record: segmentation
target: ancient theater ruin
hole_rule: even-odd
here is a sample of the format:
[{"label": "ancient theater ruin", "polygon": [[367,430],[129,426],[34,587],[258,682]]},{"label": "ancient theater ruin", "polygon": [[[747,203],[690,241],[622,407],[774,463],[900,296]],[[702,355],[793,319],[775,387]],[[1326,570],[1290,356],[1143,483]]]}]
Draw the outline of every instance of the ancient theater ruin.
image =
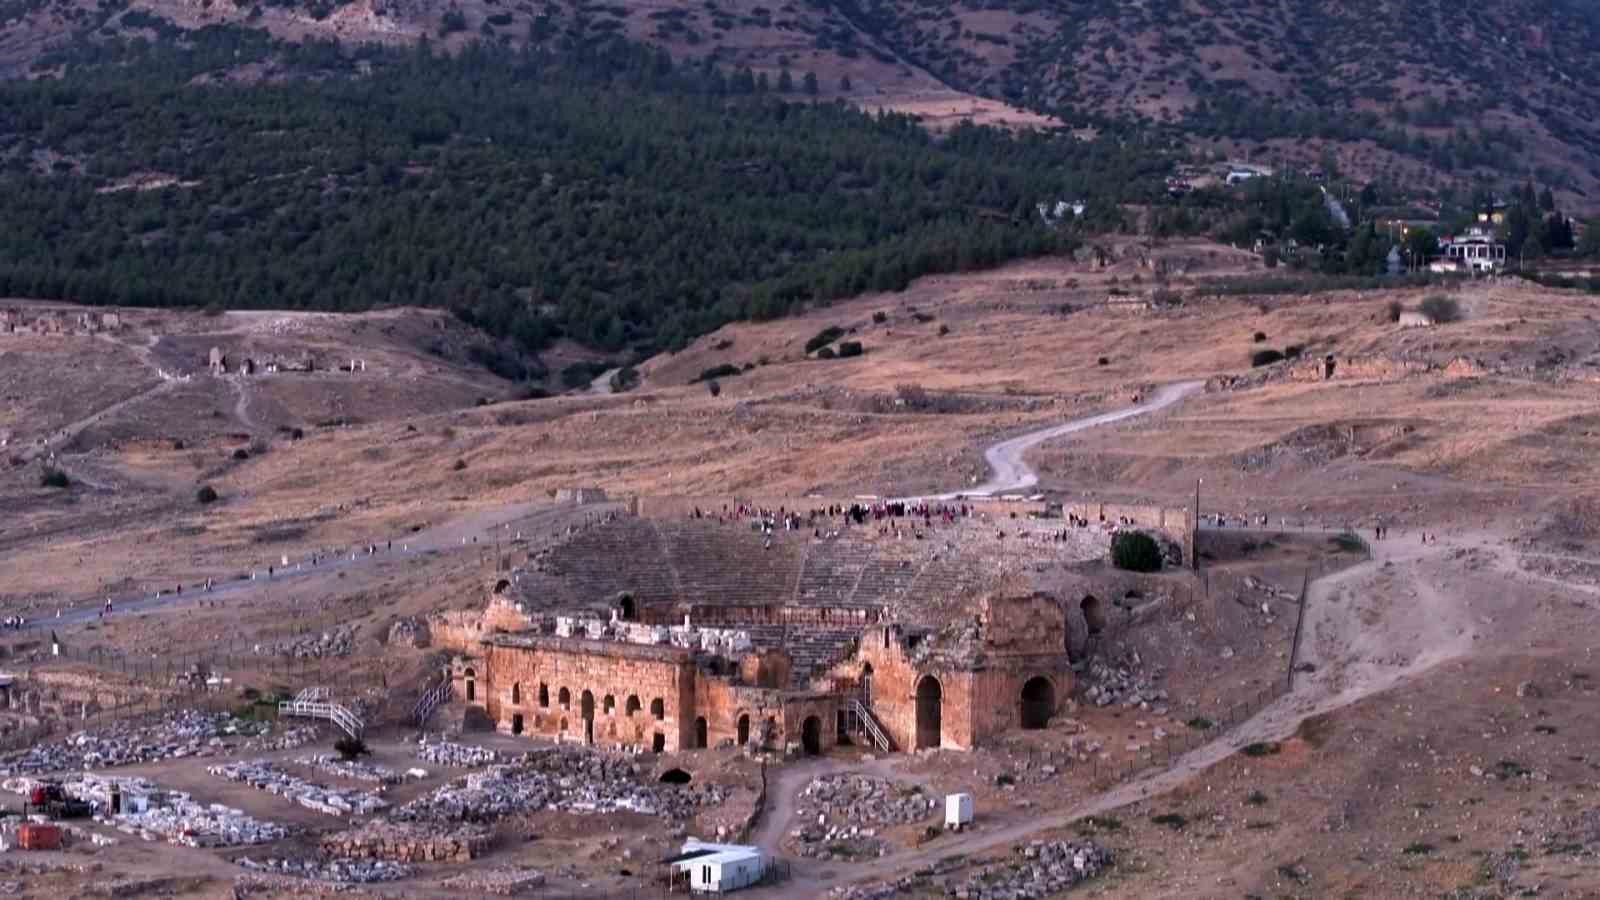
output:
[{"label": "ancient theater ruin", "polygon": [[[1072,691],[1071,631],[1085,628],[1079,605],[1034,589],[1025,574],[1105,558],[1112,532],[1132,520],[1080,510],[1070,517],[1041,507],[993,502],[932,505],[806,501],[802,510],[744,502],[635,500],[536,555],[495,583],[485,610],[436,614],[433,638],[454,653],[449,672],[454,692],[506,734],[669,752],[732,744],[817,754],[838,743],[862,744],[886,751],[971,748],[1006,730],[1045,727]],[[1193,548],[1186,515],[1169,537],[1180,553]],[[1172,516],[1157,511],[1155,524],[1172,525]]]}]

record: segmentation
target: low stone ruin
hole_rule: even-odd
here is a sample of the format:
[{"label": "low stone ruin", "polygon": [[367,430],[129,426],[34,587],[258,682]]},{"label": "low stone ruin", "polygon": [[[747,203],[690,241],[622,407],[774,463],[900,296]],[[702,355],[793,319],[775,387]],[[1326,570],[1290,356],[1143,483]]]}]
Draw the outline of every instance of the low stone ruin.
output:
[{"label": "low stone ruin", "polygon": [[396,881],[409,877],[413,870],[407,865],[380,860],[345,860],[310,858],[295,859],[279,857],[256,859],[246,857],[238,860],[239,865],[254,871],[340,884],[365,884]]},{"label": "low stone ruin", "polygon": [[1100,708],[1119,703],[1124,706],[1148,709],[1153,705],[1165,703],[1168,699],[1168,692],[1155,687],[1151,680],[1139,671],[1142,660],[1136,652],[1109,662],[1096,658],[1091,660],[1086,680],[1088,686],[1085,692],[1086,701]]},{"label": "low stone ruin", "polygon": [[354,651],[356,631],[355,626],[343,625],[336,629],[306,636],[281,645],[275,651],[292,657],[317,659],[331,657],[346,657]]},{"label": "low stone ruin", "polygon": [[442,739],[430,741],[425,734],[418,741],[417,755],[419,759],[437,766],[472,768],[495,764],[501,761],[501,755],[494,750],[471,745],[457,743]]},{"label": "low stone ruin", "polygon": [[640,770],[628,760],[561,748],[529,752],[519,764],[499,765],[463,777],[395,810],[391,817],[397,821],[487,822],[511,814],[548,810],[595,813],[627,811],[685,821],[700,808],[721,805],[728,797],[718,786],[676,787],[640,782]]},{"label": "low stone ruin", "polygon": [[915,786],[901,787],[881,778],[847,774],[820,777],[812,780],[797,796],[797,817],[806,823],[790,832],[799,856],[827,861],[872,858],[887,855],[890,846],[878,835],[879,827],[919,822],[934,816],[942,806],[940,799]]},{"label": "low stone ruin", "polygon": [[482,829],[460,828],[443,831],[437,828],[374,822],[365,828],[326,836],[320,842],[322,851],[332,857],[346,859],[366,859],[408,863],[437,862],[467,862],[483,854],[489,846],[489,834]]},{"label": "low stone ruin", "polygon": [[343,760],[331,754],[316,754],[295,759],[296,764],[317,770],[325,774],[347,779],[389,785],[403,783],[409,775],[384,766],[355,760]]},{"label": "low stone ruin", "polygon": [[334,788],[310,782],[285,772],[266,760],[235,762],[208,767],[208,773],[236,782],[248,784],[256,789],[284,797],[306,808],[332,816],[367,815],[387,808],[388,804],[372,792]]},{"label": "low stone ruin", "polygon": [[0,759],[0,776],[6,775],[131,765],[176,758],[216,755],[232,748],[228,738],[262,736],[271,729],[267,723],[238,719],[228,714],[210,714],[192,710],[182,710],[163,715],[159,719],[111,723],[99,729],[71,734],[58,741],[40,744]]},{"label": "low stone ruin", "polygon": [[514,896],[526,894],[542,887],[545,882],[545,875],[538,870],[529,868],[498,868],[479,872],[470,872],[455,876],[442,882],[443,887],[471,896],[493,895],[502,896]]},{"label": "low stone ruin", "polygon": [[[91,804],[96,821],[110,824],[122,832],[149,841],[161,841],[191,847],[233,847],[277,841],[289,836],[289,829],[279,824],[256,819],[236,809],[218,804],[203,804],[193,800],[188,793],[162,790],[148,779],[104,776],[83,773],[59,781],[65,795]],[[0,786],[8,791],[26,796],[38,782],[34,778],[20,777],[8,779]],[[120,796],[123,811],[115,815],[111,813],[113,791]]]},{"label": "low stone ruin", "polygon": [[839,900],[879,900],[903,894],[922,896],[933,893],[969,900],[1035,900],[1055,895],[1102,873],[1113,864],[1112,852],[1092,841],[1034,841],[1017,847],[1013,856],[1003,861],[978,867],[968,867],[956,856],[948,866],[937,866],[885,883],[837,888],[831,894]]},{"label": "low stone ruin", "polygon": [[246,740],[241,748],[247,752],[258,753],[297,749],[320,740],[323,733],[322,726],[310,725],[293,726],[285,728],[280,725],[272,734]]}]

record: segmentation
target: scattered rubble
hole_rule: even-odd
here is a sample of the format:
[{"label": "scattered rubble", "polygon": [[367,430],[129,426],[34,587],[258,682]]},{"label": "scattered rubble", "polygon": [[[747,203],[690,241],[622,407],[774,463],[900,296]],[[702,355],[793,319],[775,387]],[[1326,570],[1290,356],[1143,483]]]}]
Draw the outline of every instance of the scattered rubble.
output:
[{"label": "scattered rubble", "polygon": [[299,757],[295,760],[297,764],[311,768],[332,776],[354,780],[390,785],[404,782],[409,775],[384,766],[353,760],[343,760],[331,754],[325,753]]},{"label": "scattered rubble", "polygon": [[[834,889],[832,896],[841,900],[879,900],[901,894],[927,895],[930,891],[967,900],[1029,900],[1051,896],[1098,875],[1114,864],[1111,852],[1093,841],[1034,841],[1016,848],[1014,858],[968,870],[958,856],[947,866],[936,866],[887,883]],[[952,877],[957,872],[965,872],[965,878]]]},{"label": "scattered rubble", "polygon": [[[162,790],[148,779],[105,776],[82,773],[59,781],[63,791],[69,797],[89,803],[94,810],[95,820],[107,823],[124,833],[149,841],[163,840],[169,843],[193,847],[232,847],[276,841],[288,836],[289,830],[281,825],[256,819],[236,809],[219,804],[203,804],[193,800],[188,793]],[[38,782],[33,778],[19,777],[5,780],[0,786],[10,792],[27,795]],[[111,814],[113,793],[118,796],[122,812]]]},{"label": "scattered rubble", "polygon": [[252,870],[339,884],[366,884],[401,880],[411,875],[413,870],[409,866],[387,861],[300,859],[270,857],[262,859],[240,858],[239,865]]},{"label": "scattered rubble", "polygon": [[536,869],[522,868],[500,868],[479,872],[465,873],[446,880],[440,885],[445,888],[462,892],[470,896],[492,895],[507,896],[520,895],[544,886],[545,875]]},{"label": "scattered rubble", "polygon": [[490,749],[443,740],[431,741],[425,735],[418,739],[417,756],[424,761],[440,766],[469,768],[496,764],[501,761],[500,754]]},{"label": "scattered rubble", "polygon": [[676,787],[640,783],[638,769],[631,762],[594,753],[554,748],[527,753],[521,764],[495,766],[454,781],[396,810],[391,817],[398,821],[486,821],[514,813],[550,810],[581,812],[631,811],[678,820],[690,818],[698,807],[720,805],[728,798],[718,786]]},{"label": "scattered rubble", "polygon": [[387,808],[388,804],[372,792],[338,789],[306,781],[283,771],[266,760],[236,762],[208,767],[208,773],[236,782],[245,783],[256,788],[291,800],[306,808],[332,816],[365,815]]},{"label": "scattered rubble", "polygon": [[1124,706],[1148,709],[1151,704],[1165,703],[1168,699],[1167,691],[1155,688],[1153,684],[1137,671],[1142,661],[1137,653],[1131,653],[1109,663],[1096,658],[1091,660],[1086,680],[1089,686],[1084,694],[1087,702],[1099,707],[1109,706],[1120,702]]},{"label": "scattered rubble", "polygon": [[242,749],[248,752],[257,753],[297,749],[320,740],[323,733],[322,727],[315,725],[302,725],[279,729],[270,735],[251,739],[244,742]]},{"label": "scattered rubble", "polygon": [[273,651],[297,658],[310,658],[343,657],[352,654],[355,644],[356,628],[352,625],[342,625],[336,629],[313,635],[309,635],[281,645]]},{"label": "scattered rubble", "polygon": [[920,822],[933,816],[941,809],[942,801],[917,786],[902,787],[882,778],[847,774],[820,777],[812,780],[798,795],[797,817],[806,824],[790,832],[800,856],[828,861],[886,856],[890,846],[878,836],[878,827]]},{"label": "scattered rubble", "polygon": [[182,710],[166,714],[155,721],[112,723],[97,730],[73,733],[57,742],[41,744],[0,758],[0,776],[18,774],[131,765],[176,758],[217,755],[231,747],[226,738],[265,735],[271,728],[267,723],[239,719],[227,714],[212,714],[191,710]]}]

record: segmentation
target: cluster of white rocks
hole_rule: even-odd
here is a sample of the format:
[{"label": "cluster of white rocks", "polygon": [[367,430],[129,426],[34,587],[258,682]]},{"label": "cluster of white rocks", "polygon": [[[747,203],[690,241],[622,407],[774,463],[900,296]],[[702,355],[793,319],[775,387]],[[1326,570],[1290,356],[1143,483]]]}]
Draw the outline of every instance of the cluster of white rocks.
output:
[{"label": "cluster of white rocks", "polygon": [[881,900],[903,894],[919,896],[942,895],[963,900],[1035,900],[1056,895],[1100,874],[1113,864],[1112,852],[1092,841],[1035,841],[1016,847],[1013,857],[996,863],[975,867],[967,866],[957,857],[949,865],[937,865],[890,882],[834,889],[832,896],[841,900]]},{"label": "cluster of white rocks", "polygon": [[401,880],[413,874],[410,866],[383,860],[346,860],[313,858],[299,859],[268,857],[261,859],[242,858],[238,861],[241,866],[259,872],[298,877],[317,881],[341,884],[366,884]]},{"label": "cluster of white rocks", "polygon": [[208,773],[236,782],[244,783],[263,791],[287,798],[306,808],[332,816],[367,815],[387,808],[388,804],[372,792],[334,788],[309,782],[286,772],[263,760],[233,762],[208,767]]},{"label": "cluster of white rocks", "polygon": [[[96,821],[107,823],[122,832],[149,841],[161,841],[190,847],[223,847],[242,846],[281,840],[291,832],[283,825],[254,818],[237,809],[219,804],[204,804],[194,801],[188,793],[160,789],[158,785],[144,778],[104,776],[81,772],[58,781],[67,796],[91,804]],[[33,778],[19,777],[0,783],[5,790],[27,796],[38,782]],[[122,811],[113,814],[113,793],[117,796]]]},{"label": "cluster of white rocks", "polygon": [[430,741],[425,735],[418,739],[417,757],[433,765],[464,768],[474,768],[494,764],[500,762],[500,754],[494,750],[440,739]]},{"label": "cluster of white rocks", "polygon": [[[294,761],[299,764],[333,776],[353,780],[391,785],[403,783],[411,775],[381,765],[354,760],[343,760],[331,754],[322,753],[299,757]],[[412,772],[422,772],[415,768]],[[420,777],[426,777],[423,771]]]},{"label": "cluster of white rocks", "polygon": [[58,741],[43,743],[12,754],[0,760],[0,776],[7,775],[132,765],[177,758],[214,755],[230,748],[229,738],[261,736],[269,731],[269,724],[236,718],[227,714],[211,714],[193,710],[182,710],[166,714],[153,721],[111,723],[102,728],[70,734]]}]

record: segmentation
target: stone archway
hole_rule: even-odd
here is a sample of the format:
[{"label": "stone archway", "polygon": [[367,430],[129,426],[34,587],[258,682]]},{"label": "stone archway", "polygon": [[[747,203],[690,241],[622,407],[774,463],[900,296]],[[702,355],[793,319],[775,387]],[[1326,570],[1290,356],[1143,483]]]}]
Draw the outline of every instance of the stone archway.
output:
[{"label": "stone archway", "polygon": [[748,745],[750,738],[750,718],[748,714],[739,714],[736,725],[737,742],[740,746],[744,746]]},{"label": "stone archway", "polygon": [[1092,595],[1086,595],[1081,602],[1080,606],[1085,622],[1086,629],[1090,635],[1097,635],[1104,631],[1106,624],[1105,614],[1100,600]]},{"label": "stone archway", "polygon": [[665,752],[666,740],[665,735],[659,731],[653,734],[652,743],[652,751],[657,754]]},{"label": "stone archway", "polygon": [[592,744],[594,740],[594,725],[595,699],[593,693],[586,688],[581,694],[580,705],[580,714],[583,722],[584,736],[585,742]]},{"label": "stone archway", "polygon": [[695,748],[700,749],[708,748],[708,723],[706,718],[702,716],[695,719]]},{"label": "stone archway", "polygon": [[1023,729],[1042,729],[1047,727],[1055,708],[1055,699],[1054,688],[1049,679],[1042,676],[1037,676],[1028,680],[1023,686],[1021,692],[1020,724]]},{"label": "stone archway", "polygon": [[512,686],[511,695],[511,703],[514,705],[521,705],[522,701],[520,682],[514,682]]},{"label": "stone archway", "polygon": [[511,731],[513,735],[520,735],[524,733],[524,719],[522,713],[516,713],[512,715],[511,726]]},{"label": "stone archway", "polygon": [[469,667],[464,670],[465,684],[465,693],[467,702],[473,702],[476,700],[475,683],[475,670]]},{"label": "stone archway", "polygon": [[862,670],[860,678],[860,691],[862,703],[870,709],[872,705],[872,688],[873,668],[870,662],[864,664]]},{"label": "stone archway", "polygon": [[942,742],[942,685],[933,675],[925,675],[919,680],[916,691],[916,749],[933,748],[940,747]]},{"label": "stone archway", "polygon": [[821,721],[819,717],[813,715],[808,717],[803,721],[801,731],[802,745],[805,755],[814,756],[820,755],[822,750],[821,741]]},{"label": "stone archway", "polygon": [[634,598],[630,595],[625,594],[621,596],[619,603],[620,618],[624,621],[635,621],[637,617],[637,609]]}]

